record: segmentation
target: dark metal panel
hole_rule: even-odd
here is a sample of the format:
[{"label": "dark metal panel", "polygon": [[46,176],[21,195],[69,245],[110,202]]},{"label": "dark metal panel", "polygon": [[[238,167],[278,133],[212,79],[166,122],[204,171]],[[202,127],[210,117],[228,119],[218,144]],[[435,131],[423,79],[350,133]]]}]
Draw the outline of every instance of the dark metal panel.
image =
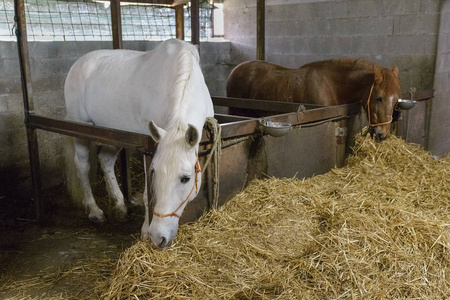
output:
[{"label": "dark metal panel", "polygon": [[268,169],[266,173],[270,176],[291,178],[295,176],[298,178],[310,177],[314,175],[322,174],[327,172],[336,165],[336,148],[335,127],[334,122],[328,122],[318,125],[304,128],[300,126],[294,128],[284,136],[278,137],[265,136]]},{"label": "dark metal panel", "polygon": [[[220,159],[219,180],[220,185],[219,206],[231,199],[242,190],[247,179],[247,166],[249,151],[249,142],[244,142],[225,149],[223,149]],[[202,187],[197,197],[187,205],[180,219],[180,224],[193,221],[200,217],[209,206],[208,201],[208,188],[207,176],[202,175]],[[200,163],[203,171],[204,158],[201,158]]]}]

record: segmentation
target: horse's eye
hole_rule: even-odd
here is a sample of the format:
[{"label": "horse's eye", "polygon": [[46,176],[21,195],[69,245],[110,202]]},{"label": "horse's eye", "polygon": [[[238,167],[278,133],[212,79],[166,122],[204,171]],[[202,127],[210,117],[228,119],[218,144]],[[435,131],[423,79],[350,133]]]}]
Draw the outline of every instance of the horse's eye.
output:
[{"label": "horse's eye", "polygon": [[182,183],[186,183],[189,182],[190,178],[189,176],[183,176],[180,178],[180,182]]},{"label": "horse's eye", "polygon": [[382,97],[378,97],[375,99],[379,102],[382,102],[383,100],[383,98]]}]

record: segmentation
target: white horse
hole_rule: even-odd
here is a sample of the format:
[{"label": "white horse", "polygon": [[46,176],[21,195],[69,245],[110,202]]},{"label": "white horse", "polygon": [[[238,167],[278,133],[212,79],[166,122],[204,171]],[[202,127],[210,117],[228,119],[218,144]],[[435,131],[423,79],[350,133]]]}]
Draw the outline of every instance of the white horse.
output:
[{"label": "white horse", "polygon": [[[201,185],[201,171],[199,167],[197,154],[202,131],[206,117],[214,115],[213,106],[199,63],[199,53],[194,45],[180,40],[172,39],[159,44],[153,51],[144,52],[127,50],[100,50],[89,53],[78,60],[69,71],[65,85],[66,116],[68,120],[82,122],[100,126],[151,135],[158,145],[151,167],[154,209],[152,221],[149,226],[148,198],[145,190],[144,199],[146,215],[141,233],[143,239],[150,238],[155,247],[164,248],[171,242],[177,233],[179,218],[186,204],[195,198]],[[89,213],[89,219],[100,224],[105,221],[104,213],[97,205],[93,196],[88,176],[90,165],[89,159],[90,141],[74,138],[74,164],[81,186],[83,202]],[[104,172],[109,193],[115,201],[115,209],[120,218],[127,215],[127,209],[114,172],[114,165],[120,149],[118,147],[103,145],[98,156]]]}]

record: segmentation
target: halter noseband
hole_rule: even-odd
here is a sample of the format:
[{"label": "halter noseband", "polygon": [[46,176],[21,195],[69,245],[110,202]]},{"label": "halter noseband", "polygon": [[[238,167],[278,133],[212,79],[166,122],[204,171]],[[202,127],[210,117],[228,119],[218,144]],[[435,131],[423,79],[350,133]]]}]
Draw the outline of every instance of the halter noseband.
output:
[{"label": "halter noseband", "polygon": [[390,124],[394,118],[391,116],[389,121],[378,123],[371,123],[370,110],[370,103],[371,97],[375,83],[373,83],[371,87],[369,95],[366,106],[367,106],[367,110],[369,126],[372,127],[384,125]]},{"label": "halter noseband", "polygon": [[197,188],[198,180],[198,173],[202,172],[201,171],[201,170],[198,157],[197,150],[195,150],[196,159],[195,168],[195,181],[193,186],[189,194],[185,200],[172,212],[167,214],[160,214],[153,211],[153,215],[162,218],[173,216],[180,218],[180,214],[179,216],[176,212],[187,202],[193,191],[195,186],[196,194],[198,194],[198,186]]}]

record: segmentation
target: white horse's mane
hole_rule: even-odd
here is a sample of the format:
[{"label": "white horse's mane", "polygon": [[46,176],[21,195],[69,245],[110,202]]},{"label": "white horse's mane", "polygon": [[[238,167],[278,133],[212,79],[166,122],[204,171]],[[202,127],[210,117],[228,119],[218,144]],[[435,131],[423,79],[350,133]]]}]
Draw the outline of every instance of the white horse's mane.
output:
[{"label": "white horse's mane", "polygon": [[[154,160],[154,163],[161,163],[160,170],[167,174],[172,174],[177,172],[179,159],[183,156],[190,147],[185,140],[185,135],[188,125],[185,119],[186,111],[189,107],[190,103],[189,99],[185,98],[185,94],[189,81],[192,77],[191,75],[194,70],[194,66],[199,63],[199,54],[197,48],[191,44],[178,41],[181,44],[177,45],[178,50],[173,63],[173,72],[170,77],[174,80],[169,92],[167,105],[164,114],[166,135],[160,141],[158,145],[158,162]],[[174,179],[166,176],[159,176],[152,181],[153,187],[158,186],[159,188],[166,189],[170,188],[169,182]]]},{"label": "white horse's mane", "polygon": [[189,104],[184,97],[185,92],[194,69],[194,65],[199,63],[199,54],[197,48],[192,44],[175,40],[180,44],[176,46],[180,49],[176,55],[173,65],[173,70],[171,77],[174,81],[170,89],[168,100],[168,105],[164,114],[165,118],[166,131],[177,127],[186,127],[181,129],[187,129],[187,128],[187,124],[181,124],[187,108]]}]

